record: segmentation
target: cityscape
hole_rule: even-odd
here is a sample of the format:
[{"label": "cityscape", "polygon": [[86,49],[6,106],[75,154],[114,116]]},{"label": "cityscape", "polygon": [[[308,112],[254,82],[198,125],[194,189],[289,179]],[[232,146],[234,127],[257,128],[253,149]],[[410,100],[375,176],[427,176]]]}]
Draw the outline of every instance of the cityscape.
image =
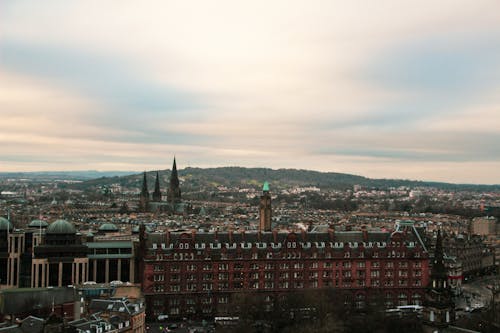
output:
[{"label": "cityscape", "polygon": [[[22,330],[25,325],[62,332],[162,332],[229,332],[233,331],[268,332],[295,330],[310,332],[387,332],[402,329],[418,332],[430,330],[494,332],[498,329],[498,280],[500,191],[492,185],[486,193],[481,186],[419,183],[415,186],[393,187],[390,179],[376,187],[347,183],[361,179],[344,174],[345,182],[325,188],[314,182],[301,184],[296,171],[239,168],[232,173],[242,180],[236,186],[217,182],[216,170],[178,169],[175,157],[171,169],[114,177],[80,180],[75,176],[32,174],[1,174],[1,220],[1,309],[5,330]],[[250,179],[253,174],[267,174],[273,181]],[[365,327],[365,320],[379,320],[379,327]],[[221,174],[231,175],[222,167]]]},{"label": "cityscape", "polygon": [[500,2],[496,0],[382,0],[378,1],[306,0],[199,1],[193,0],[88,0],[60,1],[8,0],[0,2],[0,333],[406,333],[500,333]]}]

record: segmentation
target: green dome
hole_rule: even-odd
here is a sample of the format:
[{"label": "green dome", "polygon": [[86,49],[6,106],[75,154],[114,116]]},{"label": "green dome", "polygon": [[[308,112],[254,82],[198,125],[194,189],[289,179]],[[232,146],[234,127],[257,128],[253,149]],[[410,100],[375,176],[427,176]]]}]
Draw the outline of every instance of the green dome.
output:
[{"label": "green dome", "polygon": [[32,228],[44,228],[48,227],[48,223],[45,221],[37,219],[36,219],[32,221],[31,221],[28,226]]},{"label": "green dome", "polygon": [[61,220],[57,220],[48,226],[46,233],[49,234],[76,234],[76,230],[74,226],[69,222],[65,220],[59,219]]},{"label": "green dome", "polygon": [[263,185],[263,189],[261,189],[265,192],[269,192],[269,184],[266,180]]},{"label": "green dome", "polygon": [[100,231],[111,232],[115,232],[119,231],[119,230],[115,224],[111,223],[105,223],[101,225],[98,230]]},{"label": "green dome", "polygon": [[12,223],[8,220],[6,218],[0,217],[0,230],[7,230],[12,231],[13,229]]}]

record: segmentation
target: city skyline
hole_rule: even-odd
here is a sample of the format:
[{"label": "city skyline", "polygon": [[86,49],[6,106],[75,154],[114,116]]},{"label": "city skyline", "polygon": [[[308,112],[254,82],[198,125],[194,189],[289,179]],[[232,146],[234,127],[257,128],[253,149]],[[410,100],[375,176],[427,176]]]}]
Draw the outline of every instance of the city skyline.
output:
[{"label": "city skyline", "polygon": [[178,156],[179,168],[228,166],[294,168],[357,174],[372,178],[397,178],[465,183],[499,184],[500,176],[500,49],[500,3],[494,1],[408,1],[351,2],[259,1],[236,3],[229,1],[199,2],[152,1],[148,5],[125,1],[43,1],[5,1],[0,7],[0,171],[103,170],[152,170],[169,168],[173,155]]}]

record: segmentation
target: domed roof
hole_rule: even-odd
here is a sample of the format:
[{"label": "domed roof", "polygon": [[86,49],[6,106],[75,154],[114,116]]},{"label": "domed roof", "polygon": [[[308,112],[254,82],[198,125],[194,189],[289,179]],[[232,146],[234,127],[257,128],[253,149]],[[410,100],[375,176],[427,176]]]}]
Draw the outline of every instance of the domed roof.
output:
[{"label": "domed roof", "polygon": [[5,218],[4,217],[0,217],[0,230],[8,230],[8,228],[11,232],[13,230],[13,226],[11,222]]},{"label": "domed roof", "polygon": [[65,220],[59,219],[61,220],[57,220],[49,225],[46,232],[48,234],[76,234],[76,230],[73,224]]},{"label": "domed roof", "polygon": [[48,227],[48,223],[45,221],[37,219],[36,219],[32,221],[31,221],[28,226],[34,228],[44,228]]},{"label": "domed roof", "polygon": [[112,232],[119,231],[119,230],[115,224],[111,223],[105,223],[101,225],[98,230],[101,231],[110,231]]}]

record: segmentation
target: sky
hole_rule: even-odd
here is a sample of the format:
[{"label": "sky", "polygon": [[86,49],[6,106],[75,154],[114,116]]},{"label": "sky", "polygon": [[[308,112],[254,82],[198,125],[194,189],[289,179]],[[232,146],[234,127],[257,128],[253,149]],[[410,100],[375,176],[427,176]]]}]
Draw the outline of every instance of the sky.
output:
[{"label": "sky", "polygon": [[229,166],[295,168],[356,174],[374,178],[396,178],[468,183],[500,184],[500,0],[466,0],[266,1],[167,1],[46,0],[42,1],[2,0],[0,4],[0,171],[119,170],[143,171],[170,168],[174,154],[179,168]]}]

